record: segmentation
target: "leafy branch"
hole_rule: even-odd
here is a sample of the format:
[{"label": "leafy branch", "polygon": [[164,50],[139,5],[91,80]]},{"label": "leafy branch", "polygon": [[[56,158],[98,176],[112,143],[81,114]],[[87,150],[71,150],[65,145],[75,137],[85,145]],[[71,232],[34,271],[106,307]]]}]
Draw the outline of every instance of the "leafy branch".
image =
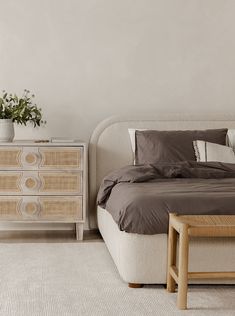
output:
[{"label": "leafy branch", "polygon": [[30,91],[25,89],[22,97],[19,97],[15,94],[7,93],[5,90],[0,98],[0,119],[10,119],[18,124],[25,125],[29,122],[33,124],[34,127],[39,126],[47,122],[42,120],[42,109],[38,107],[35,103],[33,103],[34,94],[31,94]]}]

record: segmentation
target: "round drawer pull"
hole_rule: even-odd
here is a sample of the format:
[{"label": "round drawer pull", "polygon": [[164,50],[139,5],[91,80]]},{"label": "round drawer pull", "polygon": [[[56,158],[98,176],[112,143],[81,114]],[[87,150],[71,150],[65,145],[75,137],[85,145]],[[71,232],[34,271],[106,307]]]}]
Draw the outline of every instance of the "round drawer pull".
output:
[{"label": "round drawer pull", "polygon": [[26,204],[25,207],[25,213],[27,213],[29,215],[34,215],[38,212],[39,208],[38,204],[35,202],[30,202]]},{"label": "round drawer pull", "polygon": [[31,153],[27,153],[25,156],[25,162],[30,165],[33,165],[37,163],[39,157],[38,156],[36,153],[30,152]]},{"label": "round drawer pull", "polygon": [[38,185],[38,183],[37,179],[33,178],[34,177],[30,177],[26,179],[25,182],[25,186],[29,189],[36,189]]}]

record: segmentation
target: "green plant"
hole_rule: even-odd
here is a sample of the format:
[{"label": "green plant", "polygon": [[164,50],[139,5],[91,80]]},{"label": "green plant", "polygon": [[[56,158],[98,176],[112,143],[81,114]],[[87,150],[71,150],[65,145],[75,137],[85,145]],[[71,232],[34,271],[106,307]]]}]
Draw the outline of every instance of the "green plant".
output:
[{"label": "green plant", "polygon": [[0,119],[10,119],[18,124],[25,125],[29,122],[35,126],[33,127],[39,126],[46,123],[46,122],[42,120],[42,109],[37,106],[33,101],[34,95],[30,93],[30,91],[25,89],[22,97],[19,97],[15,94],[7,93],[5,90],[0,98]]}]

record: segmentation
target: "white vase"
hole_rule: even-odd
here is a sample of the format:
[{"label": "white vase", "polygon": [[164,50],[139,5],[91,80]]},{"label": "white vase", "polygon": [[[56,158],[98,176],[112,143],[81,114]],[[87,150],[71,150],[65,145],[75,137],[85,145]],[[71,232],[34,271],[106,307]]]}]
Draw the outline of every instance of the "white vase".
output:
[{"label": "white vase", "polygon": [[15,135],[14,130],[14,125],[11,119],[0,119],[0,142],[12,142]]}]

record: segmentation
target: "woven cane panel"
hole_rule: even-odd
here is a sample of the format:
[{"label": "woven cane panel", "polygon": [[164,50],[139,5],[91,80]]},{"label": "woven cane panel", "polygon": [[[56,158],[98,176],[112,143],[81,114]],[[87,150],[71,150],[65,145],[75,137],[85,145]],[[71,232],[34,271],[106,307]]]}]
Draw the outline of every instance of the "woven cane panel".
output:
[{"label": "woven cane panel", "polygon": [[7,199],[1,198],[0,203],[0,220],[17,220],[21,219],[21,216],[18,211],[20,202],[20,199],[16,199],[10,198],[12,199]]},{"label": "woven cane panel", "polygon": [[40,215],[40,219],[45,220],[66,220],[64,221],[73,220],[81,220],[82,218],[82,197],[75,197],[69,198],[63,197],[55,198],[51,197],[49,198],[40,198],[41,206],[42,204]]},{"label": "woven cane panel", "polygon": [[19,182],[21,174],[12,173],[8,173],[4,172],[6,173],[0,173],[0,194],[1,192],[2,191],[7,192],[5,191],[14,192],[20,192],[21,190],[19,184]]},{"label": "woven cane panel", "polygon": [[59,193],[57,192],[64,193],[68,193],[81,194],[82,192],[82,187],[81,183],[82,179],[81,173],[66,173],[61,172],[63,173],[39,173],[39,175],[42,181],[42,185],[40,191],[40,192],[49,193],[47,192],[54,193],[52,192]]},{"label": "woven cane panel", "polygon": [[81,148],[71,149],[65,148],[67,149],[55,149],[51,148],[53,149],[40,149],[40,150],[42,157],[42,162],[41,167],[46,167],[46,168],[51,167],[55,167],[74,168],[81,168],[81,164],[82,150]]},{"label": "woven cane panel", "polygon": [[0,151],[0,167],[4,167],[2,168],[9,167],[20,167],[21,165],[19,159],[20,155],[22,151],[21,149],[5,149],[1,148]]},{"label": "woven cane panel", "polygon": [[25,212],[30,215],[34,215],[38,208],[38,206],[36,202],[30,202],[26,204],[25,208]]}]

